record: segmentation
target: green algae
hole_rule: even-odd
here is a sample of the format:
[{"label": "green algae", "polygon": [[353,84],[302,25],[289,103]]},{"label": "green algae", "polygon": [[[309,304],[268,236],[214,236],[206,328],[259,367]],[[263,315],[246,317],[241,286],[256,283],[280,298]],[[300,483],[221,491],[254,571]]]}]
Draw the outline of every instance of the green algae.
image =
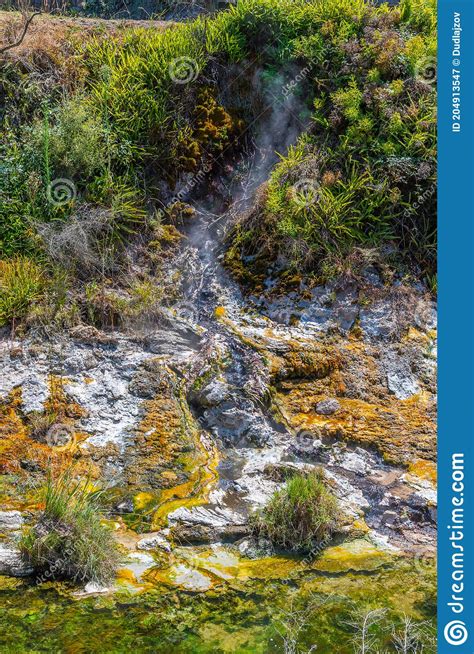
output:
[{"label": "green algae", "polygon": [[[345,552],[328,550],[320,559],[308,564],[294,559],[284,567],[278,557],[259,560],[239,560],[235,554],[203,548],[189,556],[202,565],[193,569],[202,572],[206,566],[218,571],[233,572],[233,578],[224,580],[205,592],[182,591],[163,584],[145,592],[137,593],[123,587],[113,594],[79,598],[73,596],[71,587],[65,584],[46,584],[37,587],[21,581],[0,589],[0,621],[1,627],[0,646],[1,652],[56,652],[79,653],[83,652],[181,654],[237,653],[276,654],[284,651],[281,630],[290,606],[305,606],[315,597],[320,598],[321,606],[311,616],[301,636],[301,651],[316,643],[321,654],[352,654],[351,631],[347,624],[354,612],[380,607],[387,608],[393,619],[405,612],[416,620],[434,620],[436,583],[434,568],[416,569],[412,560],[382,554],[383,565],[374,566],[370,559],[370,544],[358,543],[347,546]],[[340,563],[336,571],[335,559]]]},{"label": "green algae", "polygon": [[302,561],[294,556],[275,556],[253,560],[240,556],[238,550],[234,547],[215,544],[211,546],[183,547],[175,548],[169,560],[169,565],[164,565],[150,570],[145,577],[145,581],[157,585],[162,584],[196,592],[202,592],[213,588],[218,589],[224,586],[230,587],[243,581],[266,579],[276,580],[289,578],[302,570]]},{"label": "green algae", "polygon": [[328,548],[313,564],[313,569],[322,572],[337,574],[346,573],[350,571],[359,572],[372,572],[381,566],[390,564],[393,558],[388,552],[377,547],[368,540],[362,539],[358,539]]},{"label": "green algae", "polygon": [[167,524],[167,517],[173,511],[179,508],[197,506],[205,503],[213,486],[217,480],[218,451],[215,443],[205,439],[194,418],[188,406],[183,388],[181,387],[177,396],[187,432],[192,444],[191,452],[185,456],[184,467],[188,474],[187,481],[176,486],[162,491],[160,495],[159,505],[154,513],[151,526],[153,531]]}]

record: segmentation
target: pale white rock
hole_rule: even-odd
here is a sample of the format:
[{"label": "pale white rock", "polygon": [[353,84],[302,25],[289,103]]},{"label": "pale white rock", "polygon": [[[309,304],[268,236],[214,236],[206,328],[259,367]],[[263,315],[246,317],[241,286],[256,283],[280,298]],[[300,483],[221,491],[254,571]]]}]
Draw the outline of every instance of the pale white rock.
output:
[{"label": "pale white rock", "polygon": [[154,558],[149,554],[144,553],[146,552],[133,552],[128,555],[127,561],[123,568],[132,571],[137,581],[140,581],[144,573],[156,565]]},{"label": "pale white rock", "polygon": [[199,592],[203,592],[210,589],[212,585],[211,579],[206,575],[195,569],[189,567],[184,564],[178,564],[173,571],[173,576],[175,584],[189,590]]},{"label": "pale white rock", "polygon": [[382,365],[385,370],[388,388],[398,399],[403,400],[407,399],[420,391],[419,384],[411,370],[409,361],[405,358],[394,352],[389,350],[382,360]]},{"label": "pale white rock", "polygon": [[22,397],[22,408],[25,413],[30,413],[34,411],[42,411],[44,407],[44,404],[49,395],[49,389],[46,375],[41,375],[33,373],[24,379],[21,385]]},{"label": "pale white rock", "polygon": [[33,571],[22,558],[18,550],[11,545],[0,542],[0,574],[16,577],[22,577],[30,575]]},{"label": "pale white rock", "polygon": [[333,482],[334,486],[334,493],[339,500],[343,511],[349,515],[355,517],[362,515],[363,511],[369,509],[370,505],[368,501],[364,496],[361,490],[352,485],[347,479],[329,470],[325,470],[325,476]]},{"label": "pale white rock", "polygon": [[101,594],[106,593],[110,591],[110,587],[105,586],[92,582],[88,582],[84,588],[84,592],[87,594]]},{"label": "pale white rock", "polygon": [[211,491],[209,495],[209,499],[210,503],[220,505],[223,503],[226,495],[226,491],[222,488],[216,488]]},{"label": "pale white rock", "polygon": [[203,507],[194,507],[190,509],[184,507],[180,507],[168,515],[168,520],[170,524],[178,523],[189,525],[203,525],[211,527],[224,527],[230,525],[244,525],[246,521],[244,517],[228,508],[215,507],[211,508]]},{"label": "pale white rock", "polygon": [[371,531],[368,535],[369,539],[378,547],[383,550],[386,550],[392,552],[398,552],[401,550],[389,542],[389,536],[375,531]]},{"label": "pale white rock", "polygon": [[0,511],[0,532],[13,530],[17,530],[21,528],[24,522],[23,516],[19,511],[13,510],[11,511]]},{"label": "pale white rock", "polygon": [[84,587],[84,588],[73,593],[73,597],[74,596],[78,598],[83,598],[94,595],[108,593],[114,590],[114,586],[107,586],[94,582],[88,582]]},{"label": "pale white rock", "polygon": [[346,470],[362,475],[365,475],[372,469],[371,454],[359,447],[351,451],[345,451],[341,457],[339,464]]},{"label": "pale white rock", "polygon": [[148,550],[161,549],[167,552],[171,552],[171,546],[167,539],[160,533],[156,532],[157,533],[151,533],[137,543],[137,550]]},{"label": "pale white rock", "polygon": [[416,490],[416,494],[428,503],[432,505],[437,505],[437,491],[433,484],[430,480],[420,478],[415,475],[406,472],[401,479],[404,482]]},{"label": "pale white rock", "polygon": [[244,476],[236,482],[236,485],[242,494],[242,499],[252,507],[260,507],[265,505],[269,500],[275,491],[279,489],[281,485],[269,479],[264,478],[258,475],[253,476]]},{"label": "pale white rock", "polygon": [[265,505],[273,494],[281,485],[263,475],[266,467],[270,464],[276,464],[281,462],[283,455],[286,451],[286,445],[275,445],[274,447],[266,449],[254,450],[244,450],[246,458],[241,475],[236,481],[236,487],[240,492],[243,500],[252,507],[261,506]]}]

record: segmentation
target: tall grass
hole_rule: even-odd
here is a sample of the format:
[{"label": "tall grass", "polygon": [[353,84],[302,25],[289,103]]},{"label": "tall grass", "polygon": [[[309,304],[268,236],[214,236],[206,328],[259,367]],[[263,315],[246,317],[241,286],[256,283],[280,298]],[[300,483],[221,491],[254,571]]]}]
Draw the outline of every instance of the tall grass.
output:
[{"label": "tall grass", "polygon": [[[300,63],[308,73],[304,85],[304,93],[314,100],[313,129],[303,137],[274,170],[268,185],[266,203],[237,229],[234,244],[243,257],[249,255],[266,267],[268,259],[286,261],[287,265],[317,272],[343,267],[354,246],[379,247],[389,244],[396,245],[403,258],[416,265],[428,280],[436,266],[436,108],[435,86],[430,76],[436,64],[436,12],[433,0],[404,0],[399,7],[375,7],[363,2],[296,2],[291,8],[284,2],[243,0],[234,12],[236,26],[246,34],[247,42],[258,30],[259,17],[271,16],[276,41],[267,51],[267,56]],[[312,189],[312,197],[306,198],[301,195],[301,182]],[[246,11],[253,13],[247,22],[244,17]],[[278,26],[281,17],[285,27]]]},{"label": "tall grass", "polygon": [[339,518],[339,510],[337,501],[330,491],[325,483],[322,471],[319,469],[309,474],[297,474],[288,480],[283,489],[276,492],[272,497],[266,507],[256,513],[252,518],[252,527],[255,534],[259,536],[265,536],[276,546],[295,551],[309,551],[314,547],[330,538],[337,527]]},{"label": "tall grass", "polygon": [[12,321],[17,320],[25,316],[32,302],[39,298],[44,287],[44,274],[42,269],[38,264],[26,257],[18,256],[8,260],[0,260],[0,326]]},{"label": "tall grass", "polygon": [[176,137],[179,127],[184,125],[182,113],[184,87],[173,81],[173,62],[185,57],[191,62],[194,68],[193,75],[197,77],[206,64],[207,58],[205,50],[204,33],[194,25],[184,24],[164,31],[144,30],[135,30],[126,34],[123,40],[97,39],[88,44],[86,51],[86,61],[90,72],[89,85],[92,101],[101,110],[103,116],[112,126],[121,139],[128,140],[147,149],[152,146],[166,153],[166,142]]},{"label": "tall grass", "polygon": [[102,523],[101,512],[101,491],[92,491],[87,482],[74,480],[68,471],[55,479],[49,475],[44,492],[44,508],[36,523],[20,540],[20,549],[24,557],[37,573],[51,579],[68,579],[78,582],[94,582],[105,583],[113,578],[120,560],[120,554],[110,529]]}]

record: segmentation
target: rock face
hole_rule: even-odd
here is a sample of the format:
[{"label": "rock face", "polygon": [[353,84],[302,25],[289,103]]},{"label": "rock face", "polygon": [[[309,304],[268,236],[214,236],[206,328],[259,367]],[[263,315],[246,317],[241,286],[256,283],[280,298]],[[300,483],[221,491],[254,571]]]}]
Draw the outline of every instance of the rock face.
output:
[{"label": "rock face", "polygon": [[[121,538],[142,555],[148,549],[163,558],[178,544],[233,543],[246,539],[241,551],[251,558],[266,550],[265,544],[255,544],[249,533],[249,514],[266,503],[293,473],[321,467],[347,518],[346,533],[367,533],[375,539],[408,550],[434,542],[435,496],[433,481],[435,450],[435,338],[430,312],[420,308],[411,319],[396,291],[374,281],[372,302],[359,304],[360,290],[352,283],[344,289],[314,288],[301,303],[297,296],[266,300],[268,314],[286,307],[293,317],[282,325],[252,311],[238,295],[218,299],[227,306],[218,319],[197,313],[191,319],[204,325],[199,328],[169,320],[170,333],[156,331],[139,340],[117,335],[66,340],[57,347],[21,343],[22,356],[17,356],[6,342],[0,352],[3,374],[0,385],[11,462],[21,461],[22,475],[45,475],[44,449],[51,455],[65,447],[94,470],[95,477],[111,481],[119,490],[112,512],[132,528],[152,530],[138,539]],[[33,420],[45,417],[54,400],[72,437],[66,445],[50,439],[39,445],[32,437]],[[27,574],[15,548],[1,544],[1,569],[7,574]],[[16,532],[23,526],[20,512],[0,512],[0,532]],[[204,307],[216,304],[214,279],[203,301]],[[153,557],[147,556],[147,569],[153,565]]]},{"label": "rock face", "polygon": [[240,406],[235,401],[228,400],[205,412],[202,423],[226,444],[239,447],[261,447],[271,441],[273,430],[266,420],[261,418],[255,410],[252,403],[244,400],[239,402]]},{"label": "rock face", "polygon": [[23,561],[18,550],[8,544],[0,543],[0,574],[16,577],[22,577],[30,575],[32,573],[32,569]]},{"label": "rock face", "polygon": [[149,533],[146,537],[141,539],[137,544],[137,550],[149,550],[160,549],[166,552],[171,552],[171,546],[169,542],[163,534],[157,533]]},{"label": "rock face", "polygon": [[201,388],[194,390],[190,393],[190,399],[199,406],[206,408],[215,407],[225,402],[230,396],[230,391],[228,385],[223,381],[217,379],[213,379]]},{"label": "rock face", "polygon": [[[83,409],[83,417],[79,427],[89,435],[89,443],[102,446],[109,442],[122,446],[127,441],[140,413],[140,400],[127,392],[127,381],[131,379],[140,361],[147,357],[147,353],[138,351],[123,338],[114,346],[98,342],[93,344],[78,343],[71,340],[49,347],[24,347],[25,353],[22,360],[11,358],[6,346],[1,353],[3,373],[0,383],[0,395],[4,396],[15,387],[21,388],[22,411],[27,414],[33,411],[42,411],[51,391],[51,374],[64,381],[64,391],[73,402],[77,402]],[[29,374],[25,380],[25,370]]]},{"label": "rock face", "polygon": [[132,394],[144,399],[153,399],[157,394],[167,390],[170,376],[165,366],[161,360],[153,358],[144,361],[139,365],[128,386],[128,389]]},{"label": "rock face", "polygon": [[315,409],[316,413],[323,415],[331,415],[337,412],[341,407],[340,403],[335,399],[329,399],[320,401],[316,404]]},{"label": "rock face", "polygon": [[194,525],[177,525],[173,530],[173,536],[177,543],[184,545],[189,544],[200,544],[221,542],[224,543],[232,543],[241,539],[249,534],[249,529],[247,525],[237,525],[209,526],[196,524]]},{"label": "rock face", "polygon": [[[436,400],[435,373],[432,356],[433,336],[412,330],[401,345],[393,343],[375,343],[360,339],[333,338],[330,347],[323,339],[311,340],[310,335],[297,328],[291,328],[291,351],[283,352],[274,343],[280,333],[273,329],[272,338],[268,338],[269,327],[244,330],[251,334],[256,346],[265,350],[272,363],[275,376],[273,400],[286,422],[297,436],[295,447],[301,447],[304,440],[329,439],[356,443],[363,447],[375,448],[390,461],[397,464],[407,464],[414,459],[434,460],[436,449]],[[284,345],[284,336],[279,342]]]},{"label": "rock face", "polygon": [[0,533],[3,532],[22,529],[21,528],[24,522],[22,514],[18,511],[0,511]]},{"label": "rock face", "polygon": [[192,370],[188,393],[189,401],[199,410],[199,423],[227,446],[240,447],[261,447],[271,442],[274,430],[269,421],[256,402],[267,390],[268,378],[260,357],[256,353],[250,354],[236,340],[222,337],[217,340],[213,338],[206,340],[198,357],[196,368]]},{"label": "rock face", "polygon": [[388,351],[382,360],[382,365],[386,372],[388,390],[395,395],[397,399],[402,400],[408,399],[420,391],[420,386],[415,375],[412,370],[412,366],[410,360],[402,354],[392,351]]}]

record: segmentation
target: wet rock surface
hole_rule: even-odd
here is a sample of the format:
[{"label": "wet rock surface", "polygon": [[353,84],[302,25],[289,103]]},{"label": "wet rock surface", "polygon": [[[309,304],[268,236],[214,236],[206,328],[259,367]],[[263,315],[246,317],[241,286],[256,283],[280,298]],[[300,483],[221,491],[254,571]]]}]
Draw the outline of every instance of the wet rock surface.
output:
[{"label": "wet rock surface", "polygon": [[[298,325],[283,326],[231,303],[217,324],[219,330],[201,329],[198,343],[184,353],[170,355],[166,347],[157,355],[159,338],[155,338],[153,347],[117,334],[111,343],[66,340],[60,347],[18,343],[24,354],[18,358],[7,343],[3,343],[4,374],[1,383],[3,397],[19,388],[21,416],[44,409],[50,395],[52,374],[61,378],[66,401],[79,406],[72,424],[83,436],[79,450],[98,467],[99,474],[113,485],[151,494],[144,515],[151,515],[150,526],[162,524],[172,527],[172,541],[155,532],[136,543],[137,549],[170,551],[173,541],[184,544],[235,542],[249,536],[248,514],[267,501],[293,473],[321,466],[347,517],[392,545],[404,550],[432,543],[435,533],[435,495],[433,482],[425,475],[406,473],[411,461],[421,461],[420,466],[431,466],[435,456],[434,334],[412,326],[388,342],[385,333],[378,343],[374,332],[366,337],[343,336],[301,320]],[[198,433],[207,433],[219,449],[219,461],[215,477],[195,472],[211,454],[199,454]],[[114,514],[133,521],[137,508],[130,498],[117,503]],[[0,527],[21,529],[21,512],[0,513]],[[13,553],[6,556],[15,569]],[[158,507],[161,519],[151,517]]]},{"label": "wet rock surface", "polygon": [[[186,244],[178,258],[170,262],[169,277],[180,271],[183,300],[163,309],[163,318],[147,334],[104,333],[85,326],[50,342],[3,340],[0,345],[2,420],[1,436],[6,444],[5,467],[25,479],[44,476],[47,458],[67,452],[120,495],[110,506],[111,519],[116,520],[118,537],[133,553],[140,576],[154,564],[147,550],[173,556],[176,545],[239,543],[244,555],[251,558],[266,549],[249,535],[248,517],[256,508],[263,507],[291,474],[321,467],[345,515],[345,534],[363,534],[381,546],[412,552],[433,545],[435,526],[435,495],[436,341],[434,304],[424,289],[399,281],[386,283],[376,269],[368,269],[360,282],[339,280],[313,288],[300,279],[290,291],[269,277],[261,295],[246,296],[221,266],[221,252],[212,227],[216,215],[201,206],[187,229]],[[4,569],[20,566],[10,549],[3,547]],[[20,516],[0,515],[6,525],[21,528]],[[33,436],[53,413],[54,420],[39,439]],[[57,440],[58,423],[69,439]],[[189,581],[187,566],[175,573]]]},{"label": "wet rock surface", "polygon": [[159,533],[149,533],[146,537],[141,539],[137,544],[137,550],[148,550],[161,549],[167,552],[171,552],[171,546],[169,542],[164,535],[158,532]]}]

